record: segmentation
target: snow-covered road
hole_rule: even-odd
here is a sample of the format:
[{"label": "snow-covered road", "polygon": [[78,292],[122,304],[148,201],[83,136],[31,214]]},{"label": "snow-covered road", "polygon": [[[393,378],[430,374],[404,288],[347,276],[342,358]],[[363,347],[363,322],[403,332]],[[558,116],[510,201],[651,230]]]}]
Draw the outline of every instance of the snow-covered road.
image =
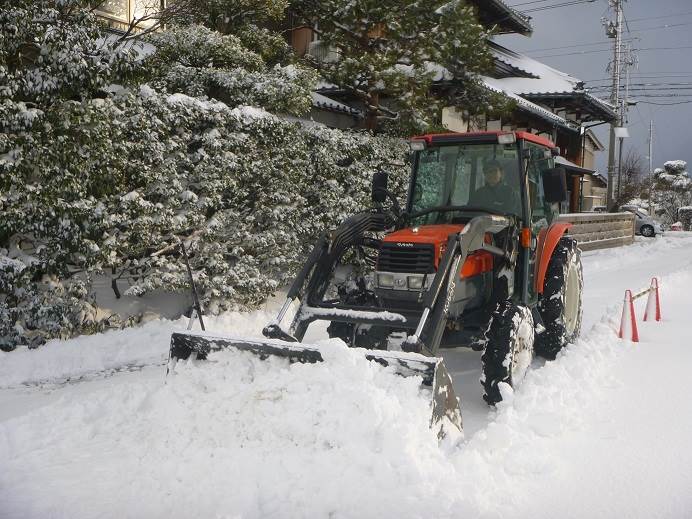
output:
[{"label": "snow-covered road", "polygon": [[[203,366],[186,366],[165,384],[162,364],[171,331],[182,324],[160,321],[135,329],[55,343],[36,351],[16,351],[0,357],[0,517],[335,517],[584,517],[692,518],[692,410],[688,377],[692,364],[692,234],[670,233],[656,240],[640,239],[631,247],[584,253],[584,321],[581,338],[553,362],[537,361],[512,398],[491,412],[480,399],[478,352],[451,352],[444,355],[462,399],[466,439],[456,445],[439,445],[426,426],[427,405],[414,380],[397,377],[334,343],[325,364],[288,366],[277,359],[267,362],[228,352]],[[662,278],[663,323],[640,323],[641,343],[620,342],[614,335],[624,290],[645,288],[654,274]],[[275,311],[271,304],[264,313],[228,314],[212,321],[215,330],[256,334]]]}]

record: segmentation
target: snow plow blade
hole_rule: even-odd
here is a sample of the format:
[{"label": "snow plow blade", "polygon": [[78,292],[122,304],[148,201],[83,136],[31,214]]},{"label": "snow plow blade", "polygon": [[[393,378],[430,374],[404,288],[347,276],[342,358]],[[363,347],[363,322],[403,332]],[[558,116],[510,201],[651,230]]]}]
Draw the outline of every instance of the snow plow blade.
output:
[{"label": "snow plow blade", "polygon": [[[430,424],[431,428],[439,429],[438,436],[444,436],[444,418],[454,427],[462,432],[462,424],[459,403],[454,391],[451,378],[441,358],[411,353],[380,350],[357,350],[353,351],[362,351],[367,359],[391,368],[400,376],[421,376],[424,388],[431,390],[431,402],[432,414]],[[169,372],[178,360],[184,360],[191,357],[198,360],[205,360],[210,353],[228,349],[251,352],[263,360],[271,356],[286,358],[291,362],[310,363],[324,362],[319,347],[273,339],[252,339],[224,337],[188,332],[172,333],[168,368]]]}]

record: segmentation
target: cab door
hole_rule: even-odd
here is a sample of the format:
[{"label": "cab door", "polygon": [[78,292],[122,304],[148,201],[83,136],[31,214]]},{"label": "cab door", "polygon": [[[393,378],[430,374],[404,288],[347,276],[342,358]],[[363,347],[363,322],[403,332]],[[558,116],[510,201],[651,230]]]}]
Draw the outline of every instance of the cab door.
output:
[{"label": "cab door", "polygon": [[528,142],[524,142],[524,163],[526,167],[526,186],[528,213],[531,237],[531,243],[528,253],[528,270],[526,274],[525,298],[527,303],[532,304],[537,301],[536,282],[538,255],[538,244],[555,216],[556,212],[553,206],[546,202],[543,186],[542,175],[544,171],[554,166],[554,161],[550,149]]}]

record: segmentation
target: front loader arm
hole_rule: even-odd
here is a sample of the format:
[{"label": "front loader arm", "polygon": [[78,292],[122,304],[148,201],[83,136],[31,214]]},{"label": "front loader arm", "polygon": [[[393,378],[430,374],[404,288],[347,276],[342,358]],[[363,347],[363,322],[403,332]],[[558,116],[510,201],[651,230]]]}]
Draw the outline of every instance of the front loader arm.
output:
[{"label": "front loader arm", "polygon": [[[331,235],[331,240],[326,235],[322,235],[316,244],[303,267],[293,282],[287,294],[287,298],[276,319],[269,323],[263,330],[263,336],[270,338],[285,340],[293,342],[302,340],[310,320],[303,310],[311,305],[317,305],[322,299],[328,287],[330,279],[344,252],[351,247],[362,243],[366,232],[383,232],[388,224],[385,214],[378,212],[363,212],[346,219]],[[297,298],[301,299],[301,307],[298,311],[288,333],[281,328],[280,324],[291,304]],[[307,279],[307,286],[305,293],[301,295]]]}]

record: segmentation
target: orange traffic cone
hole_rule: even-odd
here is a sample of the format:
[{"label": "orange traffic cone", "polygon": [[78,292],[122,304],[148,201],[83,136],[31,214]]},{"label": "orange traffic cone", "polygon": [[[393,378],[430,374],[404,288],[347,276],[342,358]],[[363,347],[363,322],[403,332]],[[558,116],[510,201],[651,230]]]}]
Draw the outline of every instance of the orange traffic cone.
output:
[{"label": "orange traffic cone", "polygon": [[631,290],[626,290],[625,295],[621,320],[620,329],[618,335],[619,338],[631,340],[633,342],[639,342],[639,338],[638,333]]},{"label": "orange traffic cone", "polygon": [[659,291],[658,280],[654,277],[651,281],[651,290],[648,296],[646,308],[643,320],[647,321],[651,315],[655,312],[655,321],[661,321],[660,300],[659,295]]}]

